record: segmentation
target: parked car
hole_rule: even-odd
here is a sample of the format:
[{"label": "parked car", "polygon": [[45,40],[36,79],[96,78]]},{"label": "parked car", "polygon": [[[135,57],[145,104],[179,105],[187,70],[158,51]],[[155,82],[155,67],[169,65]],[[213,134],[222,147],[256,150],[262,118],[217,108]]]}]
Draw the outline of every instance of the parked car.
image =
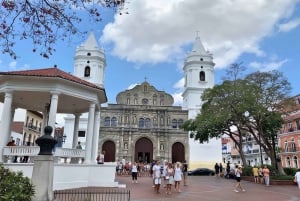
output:
[{"label": "parked car", "polygon": [[188,171],[188,175],[195,176],[206,176],[204,175],[208,176],[212,176],[215,175],[215,171],[212,170],[207,168],[199,168],[192,170]]}]

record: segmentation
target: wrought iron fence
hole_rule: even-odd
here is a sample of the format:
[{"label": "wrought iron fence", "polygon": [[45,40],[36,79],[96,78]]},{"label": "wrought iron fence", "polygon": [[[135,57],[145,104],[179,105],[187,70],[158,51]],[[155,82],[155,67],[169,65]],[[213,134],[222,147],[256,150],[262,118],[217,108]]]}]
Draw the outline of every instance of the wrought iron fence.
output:
[{"label": "wrought iron fence", "polygon": [[79,188],[81,189],[60,190],[58,190],[54,191],[54,200],[57,201],[130,201],[130,190],[122,188]]}]

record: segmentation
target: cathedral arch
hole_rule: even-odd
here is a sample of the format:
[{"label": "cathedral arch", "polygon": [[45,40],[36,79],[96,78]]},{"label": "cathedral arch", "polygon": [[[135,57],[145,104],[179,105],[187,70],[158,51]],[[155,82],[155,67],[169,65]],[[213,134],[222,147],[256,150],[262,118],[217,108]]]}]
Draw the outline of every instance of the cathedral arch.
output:
[{"label": "cathedral arch", "polygon": [[151,140],[149,138],[145,137],[140,137],[135,143],[134,161],[138,162],[142,162],[151,163],[153,158],[153,144]]},{"label": "cathedral arch", "polygon": [[104,160],[104,162],[115,162],[116,152],[116,147],[115,143],[111,140],[106,140],[103,144],[101,150],[99,150],[99,152],[104,151],[105,151]]},{"label": "cathedral arch", "polygon": [[180,142],[175,142],[172,146],[172,163],[181,162],[183,162],[185,159],[185,149],[184,145]]}]

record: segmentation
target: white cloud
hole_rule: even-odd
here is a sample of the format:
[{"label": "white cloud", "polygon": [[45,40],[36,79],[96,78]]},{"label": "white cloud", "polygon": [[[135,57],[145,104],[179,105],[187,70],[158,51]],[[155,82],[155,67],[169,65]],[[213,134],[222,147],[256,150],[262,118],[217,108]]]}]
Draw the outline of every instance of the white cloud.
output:
[{"label": "white cloud", "polygon": [[174,99],[174,104],[172,105],[181,106],[182,106],[183,100],[183,98],[181,94],[183,93],[175,93],[173,94],[172,95]]},{"label": "white cloud", "polygon": [[279,32],[288,32],[298,27],[299,25],[300,27],[300,18],[296,18],[298,19],[294,19],[286,23],[279,24],[278,27]]},{"label": "white cloud", "polygon": [[18,61],[13,61],[9,63],[9,69],[12,70],[16,70],[17,62]]},{"label": "white cloud", "polygon": [[178,82],[174,84],[173,88],[180,90],[183,90],[184,88],[184,83],[185,79],[183,78],[181,78]]},{"label": "white cloud", "polygon": [[133,88],[139,84],[137,83],[136,83],[129,85],[127,88],[127,90],[129,90]]},{"label": "white cloud", "polygon": [[276,60],[267,62],[251,62],[249,65],[249,66],[257,69],[261,71],[267,71],[276,70],[280,68],[284,63],[289,62],[287,61],[289,60],[285,59],[280,61]]},{"label": "white cloud", "polygon": [[139,63],[155,63],[167,61],[172,61],[180,55],[181,57],[185,52],[184,47],[193,42],[196,35],[196,31],[199,31],[204,46],[213,53],[216,68],[222,68],[234,62],[241,54],[246,52],[261,56],[265,54],[259,47],[259,42],[265,37],[273,33],[276,24],[283,18],[289,17],[299,0],[253,0],[249,1],[239,0],[232,1],[216,0],[191,0],[187,1],[169,0],[153,0],[149,1],[131,0],[128,5],[129,15],[116,15],[114,22],[109,24],[104,28],[101,40],[104,44],[113,44],[112,53],[128,61]]}]

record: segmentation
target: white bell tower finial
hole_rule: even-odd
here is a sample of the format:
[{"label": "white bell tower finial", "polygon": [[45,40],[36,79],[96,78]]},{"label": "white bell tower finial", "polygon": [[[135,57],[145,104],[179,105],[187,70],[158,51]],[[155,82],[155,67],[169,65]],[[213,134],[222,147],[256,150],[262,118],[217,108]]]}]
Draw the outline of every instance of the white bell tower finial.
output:
[{"label": "white bell tower finial", "polygon": [[74,75],[84,80],[88,81],[101,87],[104,87],[104,82],[106,63],[105,54],[103,50],[99,48],[97,41],[93,32],[91,32],[88,37],[86,41],[81,45],[77,47],[74,60]]}]

